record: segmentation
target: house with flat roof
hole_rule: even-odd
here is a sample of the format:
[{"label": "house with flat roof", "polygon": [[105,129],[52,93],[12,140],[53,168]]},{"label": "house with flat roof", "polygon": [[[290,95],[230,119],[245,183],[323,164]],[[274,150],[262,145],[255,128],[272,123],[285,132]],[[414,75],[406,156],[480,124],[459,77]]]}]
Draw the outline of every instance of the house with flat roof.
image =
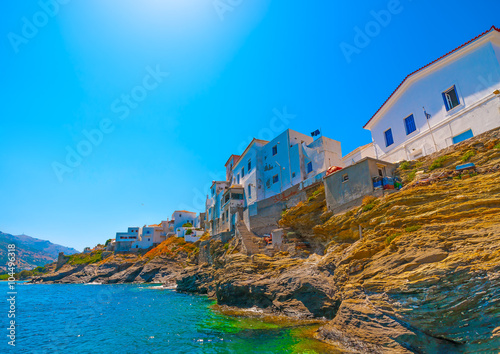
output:
[{"label": "house with flat roof", "polygon": [[227,181],[213,181],[210,190],[209,194],[206,201],[205,224],[205,230],[214,235],[220,233],[220,220],[222,212],[222,198],[224,193],[226,189],[229,184]]},{"label": "house with flat roof", "polygon": [[297,184],[308,184],[308,180],[314,180],[315,176],[325,172],[329,166],[342,166],[341,142],[322,136],[316,139],[310,136],[288,129],[269,142],[254,139],[244,151],[233,168],[233,184],[241,185],[244,190],[245,207],[251,204],[279,194]]},{"label": "house with flat roof", "polygon": [[343,165],[343,167],[347,167],[354,164],[367,157],[377,158],[376,157],[375,151],[373,143],[369,143],[369,144],[364,145],[357,148],[352,151],[344,156],[342,159]]},{"label": "house with flat roof", "polygon": [[129,227],[127,232],[117,232],[115,237],[116,249],[118,251],[129,251],[132,247],[135,242],[140,241],[140,236],[142,232],[142,227]]},{"label": "house with flat roof", "polygon": [[375,153],[379,159],[394,162],[413,159],[430,154],[464,140],[500,126],[500,29],[493,27],[492,28],[432,62],[408,75],[365,125],[365,129],[370,130],[374,143]]},{"label": "house with flat roof", "polygon": [[[382,196],[385,188],[389,190],[394,190],[393,175],[397,165],[388,162],[375,159],[370,157],[366,157],[351,165],[326,176],[323,181],[325,189],[325,197],[328,210],[335,214],[349,209],[361,205],[363,199],[367,196]],[[384,179],[387,183],[384,187]],[[392,186],[388,185],[392,182]]]},{"label": "house with flat roof", "polygon": [[184,210],[176,210],[172,215],[173,224],[172,224],[174,232],[175,232],[185,224],[188,223],[192,225],[196,224],[195,223],[195,220],[197,216],[196,212],[192,212]]},{"label": "house with flat roof", "polygon": [[[331,166],[342,166],[342,158],[340,142],[321,136],[315,139],[310,136],[288,129],[270,141],[261,140],[254,138],[240,155],[231,155],[225,165],[227,181],[214,181],[206,203],[206,227],[212,235],[234,231],[237,220],[246,219],[247,228],[250,228],[248,214],[255,213],[257,208],[248,209],[257,203],[282,193],[293,187],[304,188],[321,181],[327,169]],[[272,216],[279,217],[281,210],[276,209],[278,214]]]}]

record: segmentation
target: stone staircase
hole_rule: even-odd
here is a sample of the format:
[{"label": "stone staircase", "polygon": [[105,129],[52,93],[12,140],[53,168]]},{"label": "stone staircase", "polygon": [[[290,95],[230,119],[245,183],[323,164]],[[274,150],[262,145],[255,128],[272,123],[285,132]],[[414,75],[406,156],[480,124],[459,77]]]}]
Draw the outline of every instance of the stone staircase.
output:
[{"label": "stone staircase", "polygon": [[239,220],[236,224],[236,236],[240,238],[242,242],[242,249],[243,253],[249,255],[261,253],[259,246],[254,242],[253,238],[257,236],[248,230],[246,226],[242,220]]}]

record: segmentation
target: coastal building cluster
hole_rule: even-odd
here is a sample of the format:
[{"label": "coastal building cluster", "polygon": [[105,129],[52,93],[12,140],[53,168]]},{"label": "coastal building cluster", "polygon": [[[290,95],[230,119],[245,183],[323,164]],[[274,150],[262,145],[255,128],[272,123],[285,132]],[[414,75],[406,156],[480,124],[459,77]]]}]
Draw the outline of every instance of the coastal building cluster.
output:
[{"label": "coastal building cluster", "polygon": [[259,236],[269,236],[275,228],[283,210],[307,198],[307,191],[324,183],[328,209],[336,213],[357,206],[365,196],[398,189],[401,185],[393,175],[397,163],[425,156],[482,133],[500,126],[500,29],[492,28],[447,54],[407,76],[363,127],[371,132],[372,142],[362,146],[343,156],[340,142],[323,136],[318,130],[308,135],[288,129],[270,141],[253,139],[243,151],[230,156],[225,164],[226,176],[225,181],[213,181],[208,193],[205,212],[175,211],[170,219],[155,225],[128,228],[127,232],[118,232],[112,246],[117,251],[130,251],[153,247],[171,236],[184,237],[187,242],[196,242],[204,232],[213,236],[236,232],[240,227]]}]

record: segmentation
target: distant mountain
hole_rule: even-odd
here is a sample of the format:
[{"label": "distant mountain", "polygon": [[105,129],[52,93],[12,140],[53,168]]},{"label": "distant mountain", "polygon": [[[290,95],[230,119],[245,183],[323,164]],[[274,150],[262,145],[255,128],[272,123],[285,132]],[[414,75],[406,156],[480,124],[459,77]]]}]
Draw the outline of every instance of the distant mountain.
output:
[{"label": "distant mountain", "polygon": [[8,244],[15,244],[16,248],[16,257],[17,271],[20,271],[24,269],[30,269],[50,263],[57,260],[59,252],[62,252],[67,255],[78,253],[80,252],[74,249],[51,243],[50,241],[42,240],[25,235],[11,235],[0,231],[0,271],[6,271],[7,261]]}]

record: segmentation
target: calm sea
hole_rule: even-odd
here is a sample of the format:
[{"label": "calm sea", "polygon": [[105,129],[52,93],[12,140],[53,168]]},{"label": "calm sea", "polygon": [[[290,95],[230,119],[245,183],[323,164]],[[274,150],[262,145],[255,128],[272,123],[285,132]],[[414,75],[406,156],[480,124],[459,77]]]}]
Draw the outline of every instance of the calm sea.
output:
[{"label": "calm sea", "polygon": [[[293,327],[266,323],[257,319],[225,316],[211,310],[212,301],[202,296],[183,294],[149,285],[34,285],[23,283],[16,285],[16,348],[8,346],[8,301],[2,301],[0,307],[2,330],[0,352],[39,353],[318,353],[327,351],[319,342],[307,338],[304,333],[312,329],[303,327]],[[6,300],[8,290],[6,282],[0,282],[0,290]]]}]

